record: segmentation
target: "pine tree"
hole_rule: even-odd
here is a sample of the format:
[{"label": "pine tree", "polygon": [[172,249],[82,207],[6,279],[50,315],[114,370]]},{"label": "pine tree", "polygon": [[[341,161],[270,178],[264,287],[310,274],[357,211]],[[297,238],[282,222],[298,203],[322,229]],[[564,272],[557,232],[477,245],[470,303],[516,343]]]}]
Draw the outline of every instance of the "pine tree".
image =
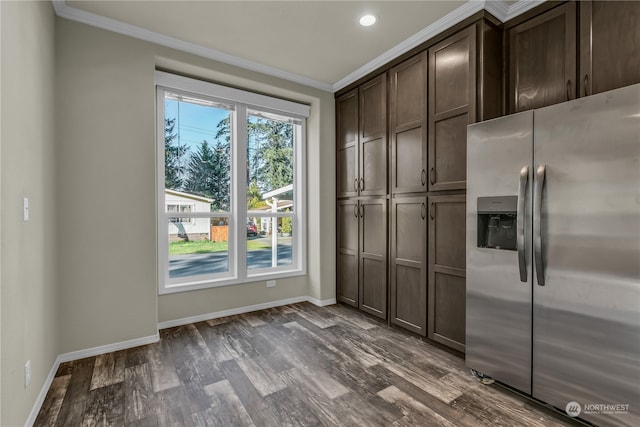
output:
[{"label": "pine tree", "polygon": [[182,160],[187,151],[186,145],[180,145],[177,139],[177,135],[174,131],[176,118],[172,119],[165,118],[165,188],[177,190],[181,189],[183,182],[183,177],[185,170]]},{"label": "pine tree", "polygon": [[205,140],[201,144],[196,151],[191,153],[189,163],[187,169],[187,177],[184,184],[184,189],[190,193],[213,199],[211,207],[212,211],[228,211],[230,207],[230,145],[222,141],[217,141],[213,147]]}]

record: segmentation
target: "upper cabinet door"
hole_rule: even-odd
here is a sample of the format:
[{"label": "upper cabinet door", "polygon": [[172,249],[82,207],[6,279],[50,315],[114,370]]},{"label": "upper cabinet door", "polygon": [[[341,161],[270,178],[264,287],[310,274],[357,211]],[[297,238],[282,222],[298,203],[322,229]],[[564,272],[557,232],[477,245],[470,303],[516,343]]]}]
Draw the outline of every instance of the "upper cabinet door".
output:
[{"label": "upper cabinet door", "polygon": [[358,188],[361,196],[370,195],[387,195],[387,133],[386,118],[387,112],[386,106],[387,100],[387,85],[386,74],[383,74],[360,86],[359,92],[360,96],[360,113],[359,174]]},{"label": "upper cabinet door", "polygon": [[476,26],[472,25],[448,38],[429,49],[429,162],[428,179],[430,191],[466,189],[466,129],[468,124],[475,121],[476,104],[475,100],[476,86]]},{"label": "upper cabinet door", "polygon": [[575,98],[577,93],[576,74],[576,2],[568,2],[536,17],[514,27],[509,30],[509,74],[510,78],[508,104],[510,113],[518,112],[547,106]]},{"label": "upper cabinet door", "polygon": [[336,99],[336,123],[337,133],[336,137],[337,185],[337,197],[352,197],[358,195],[358,187],[359,183],[358,170],[358,90],[355,89]]},{"label": "upper cabinet door", "polygon": [[425,51],[409,59],[390,70],[390,86],[389,121],[391,144],[391,192],[395,194],[399,193],[422,192],[426,191],[427,172],[426,167],[427,154],[426,149],[427,62],[427,56]]},{"label": "upper cabinet door", "polygon": [[583,1],[579,3],[580,17],[580,67],[579,96],[585,96],[635,84],[640,82],[640,2],[634,1]]}]

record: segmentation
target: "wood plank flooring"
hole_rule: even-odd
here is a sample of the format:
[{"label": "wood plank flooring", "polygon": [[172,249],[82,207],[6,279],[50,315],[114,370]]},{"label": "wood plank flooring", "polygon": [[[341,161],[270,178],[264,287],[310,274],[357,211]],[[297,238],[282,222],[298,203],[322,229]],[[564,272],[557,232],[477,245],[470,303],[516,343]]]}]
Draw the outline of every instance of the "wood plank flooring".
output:
[{"label": "wood plank flooring", "polygon": [[573,425],[570,419],[559,416],[532,402],[496,386],[485,386],[471,378],[461,359],[400,330],[392,328],[353,309],[339,305],[321,308],[305,303],[292,305],[161,330],[158,343],[65,363],[60,366],[36,421],[35,426],[479,426],[554,426]]}]

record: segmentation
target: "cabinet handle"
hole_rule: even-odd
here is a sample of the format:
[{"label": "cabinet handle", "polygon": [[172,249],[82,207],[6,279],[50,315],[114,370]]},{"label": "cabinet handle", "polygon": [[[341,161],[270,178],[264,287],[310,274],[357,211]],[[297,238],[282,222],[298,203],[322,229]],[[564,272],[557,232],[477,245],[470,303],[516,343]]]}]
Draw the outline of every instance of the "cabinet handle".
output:
[{"label": "cabinet handle", "polygon": [[430,184],[433,185],[435,184],[435,169],[432,167],[430,170]]},{"label": "cabinet handle", "polygon": [[360,191],[364,191],[365,188],[364,179],[361,178],[360,181]]},{"label": "cabinet handle", "polygon": [[567,100],[569,100],[571,99],[570,95],[571,91],[571,80],[567,80],[566,87],[566,94]]},{"label": "cabinet handle", "polygon": [[426,182],[426,172],[424,168],[421,172],[421,182],[422,186],[425,186]]},{"label": "cabinet handle", "polygon": [[433,220],[435,219],[434,210],[435,206],[434,202],[431,202],[430,207],[430,216],[431,220]]},{"label": "cabinet handle", "polygon": [[424,201],[421,206],[421,216],[423,220],[426,218],[426,207]]},{"label": "cabinet handle", "polygon": [[354,180],[354,191],[357,192],[358,190],[358,180],[356,177]]},{"label": "cabinet handle", "polygon": [[585,74],[583,82],[584,90],[584,96],[588,96],[588,84],[589,80],[588,78],[588,74]]},{"label": "cabinet handle", "polygon": [[363,218],[364,216],[364,206],[362,205],[360,205],[360,217]]},{"label": "cabinet handle", "polygon": [[358,204],[354,205],[354,214],[357,219],[358,217],[358,205],[356,205]]}]

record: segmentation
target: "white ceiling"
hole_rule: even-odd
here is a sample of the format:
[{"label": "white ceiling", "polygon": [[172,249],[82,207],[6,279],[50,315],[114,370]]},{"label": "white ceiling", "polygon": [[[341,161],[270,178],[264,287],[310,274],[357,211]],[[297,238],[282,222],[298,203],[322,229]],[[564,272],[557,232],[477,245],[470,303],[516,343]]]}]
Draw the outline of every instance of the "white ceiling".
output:
[{"label": "white ceiling", "polygon": [[[496,15],[507,15],[512,2],[496,1],[332,1],[116,1],[65,1],[53,0],[57,15],[183,50],[330,91],[343,87],[403,52],[485,7]],[[358,19],[364,13],[376,14],[379,23],[367,28],[359,26]]]}]

